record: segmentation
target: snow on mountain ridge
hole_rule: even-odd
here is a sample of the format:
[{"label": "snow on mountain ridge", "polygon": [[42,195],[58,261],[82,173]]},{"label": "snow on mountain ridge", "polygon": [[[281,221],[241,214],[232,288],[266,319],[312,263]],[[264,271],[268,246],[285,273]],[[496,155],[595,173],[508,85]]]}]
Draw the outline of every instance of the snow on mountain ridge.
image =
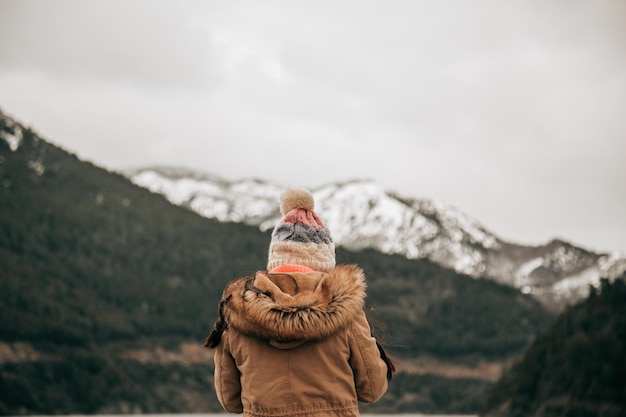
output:
[{"label": "snow on mountain ridge", "polygon": [[[385,253],[402,255],[411,259],[428,258],[465,274],[477,276],[485,272],[485,258],[479,247],[497,248],[499,244],[497,237],[489,232],[476,221],[455,208],[428,199],[408,199],[386,192],[372,180],[355,180],[325,185],[312,190],[316,204],[315,210],[329,227],[337,244],[353,250],[373,248]],[[172,203],[186,206],[204,216],[222,221],[242,222],[259,226],[262,231],[272,229],[279,220],[278,198],[284,187],[259,180],[244,180],[229,182],[213,175],[195,174],[186,176],[172,175],[170,169],[149,168],[129,174],[134,183],[166,196]]]},{"label": "snow on mountain ridge", "polygon": [[[548,304],[563,303],[578,299],[588,290],[588,284],[596,285],[603,274],[609,274],[612,279],[626,270],[626,255],[596,254],[557,239],[543,246],[530,247],[502,241],[479,222],[457,209],[437,201],[426,199],[406,198],[384,190],[371,180],[353,180],[346,182],[327,184],[312,190],[316,204],[315,209],[331,231],[335,244],[354,250],[372,248],[388,254],[397,254],[412,259],[425,258],[465,274],[476,277],[484,276],[519,288],[522,292],[532,294]],[[242,222],[256,226],[265,231],[272,229],[280,218],[278,199],[285,186],[257,179],[227,181],[214,175],[195,173],[180,175],[184,170],[151,168],[127,173],[135,184],[164,195],[173,203],[189,207],[203,216],[225,222]]]},{"label": "snow on mountain ridge", "polygon": [[448,228],[452,229],[463,230],[468,236],[472,243],[477,243],[482,244],[485,248],[496,249],[499,247],[499,243],[498,239],[495,235],[488,231],[477,221],[466,214],[455,208],[436,201],[434,201],[434,211],[440,214],[441,221]]},{"label": "snow on mountain ridge", "polygon": [[173,171],[169,168],[163,169],[158,167],[141,170],[136,170],[126,173],[133,183],[165,196],[168,200],[174,204],[185,206],[207,218],[213,218],[223,222],[242,222],[258,225],[258,219],[263,219],[273,214],[276,208],[276,202],[282,187],[260,180],[243,180],[230,182],[214,175],[206,174],[181,175],[184,171]]}]

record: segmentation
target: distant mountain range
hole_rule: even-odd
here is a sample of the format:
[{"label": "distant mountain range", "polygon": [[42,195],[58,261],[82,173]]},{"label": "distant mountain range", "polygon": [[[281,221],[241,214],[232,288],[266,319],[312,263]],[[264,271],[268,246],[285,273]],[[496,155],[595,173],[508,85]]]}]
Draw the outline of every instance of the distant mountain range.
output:
[{"label": "distant mountain range", "polygon": [[[346,182],[327,184],[312,190],[316,203],[316,211],[327,224],[337,245],[353,250],[372,248],[384,253],[402,255],[410,259],[425,258],[461,273],[476,277],[483,276],[515,287],[525,293],[534,295],[547,306],[557,310],[586,296],[590,285],[598,286],[602,277],[614,279],[626,270],[626,255],[618,253],[597,253],[562,240],[553,240],[543,245],[529,246],[505,241],[474,219],[457,209],[433,200],[410,198],[386,191],[373,182],[365,180],[355,180]],[[232,181],[214,175],[182,168],[162,167],[148,167],[124,172],[134,183],[164,196],[172,203],[186,207],[205,217],[225,222],[239,222],[257,226],[264,231],[272,228],[279,218],[278,198],[285,186],[260,179],[244,179]]]}]

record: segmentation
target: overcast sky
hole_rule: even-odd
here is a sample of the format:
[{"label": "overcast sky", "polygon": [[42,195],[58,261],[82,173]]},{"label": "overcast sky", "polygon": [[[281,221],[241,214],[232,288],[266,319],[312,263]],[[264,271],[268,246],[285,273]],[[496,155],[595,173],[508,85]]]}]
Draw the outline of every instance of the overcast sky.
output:
[{"label": "overcast sky", "polygon": [[0,108],[78,156],[114,170],[159,164],[199,169],[231,180],[254,176],[285,184],[313,187],[329,182],[360,178],[373,178],[381,187],[412,197],[436,199],[463,210],[505,240],[539,245],[557,236],[594,250],[626,250],[626,2],[619,0],[551,0],[305,1],[0,0]]}]

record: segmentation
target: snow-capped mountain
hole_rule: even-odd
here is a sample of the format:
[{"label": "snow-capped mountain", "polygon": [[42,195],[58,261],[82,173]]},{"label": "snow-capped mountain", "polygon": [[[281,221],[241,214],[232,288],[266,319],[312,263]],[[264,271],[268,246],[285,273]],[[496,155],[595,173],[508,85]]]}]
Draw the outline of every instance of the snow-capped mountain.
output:
[{"label": "snow-capped mountain", "polygon": [[[316,204],[315,209],[330,229],[336,244],[351,249],[373,248],[385,253],[402,255],[411,259],[426,258],[464,274],[476,277],[484,276],[513,286],[534,295],[556,310],[587,295],[589,285],[597,286],[601,277],[613,279],[626,270],[626,255],[617,253],[597,254],[561,240],[554,240],[542,246],[526,246],[503,241],[477,221],[457,209],[433,200],[403,197],[386,191],[371,181],[357,180],[341,183],[328,184],[312,190]],[[229,181],[215,176],[177,168],[145,168],[127,172],[127,176],[136,184],[163,195],[173,203],[187,207],[203,216],[225,222],[243,222],[267,230],[272,229],[280,217],[278,201],[283,185],[256,179]]]}]

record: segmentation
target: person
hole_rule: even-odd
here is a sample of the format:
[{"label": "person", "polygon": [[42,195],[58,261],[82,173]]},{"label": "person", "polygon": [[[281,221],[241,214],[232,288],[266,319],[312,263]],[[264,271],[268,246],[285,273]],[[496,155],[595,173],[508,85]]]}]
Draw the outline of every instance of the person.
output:
[{"label": "person", "polygon": [[289,188],[281,196],[281,219],[272,232],[266,271],[260,271],[252,276],[235,279],[225,286],[219,305],[219,316],[204,345],[214,349],[214,381],[217,397],[225,411],[250,416],[296,416],[305,417],[328,416],[359,416],[358,401],[369,403],[377,401],[386,391],[395,366],[372,333],[364,309],[366,286],[364,272],[357,265],[336,265],[334,244],[328,229],[314,211],[314,198],[307,190]]}]

